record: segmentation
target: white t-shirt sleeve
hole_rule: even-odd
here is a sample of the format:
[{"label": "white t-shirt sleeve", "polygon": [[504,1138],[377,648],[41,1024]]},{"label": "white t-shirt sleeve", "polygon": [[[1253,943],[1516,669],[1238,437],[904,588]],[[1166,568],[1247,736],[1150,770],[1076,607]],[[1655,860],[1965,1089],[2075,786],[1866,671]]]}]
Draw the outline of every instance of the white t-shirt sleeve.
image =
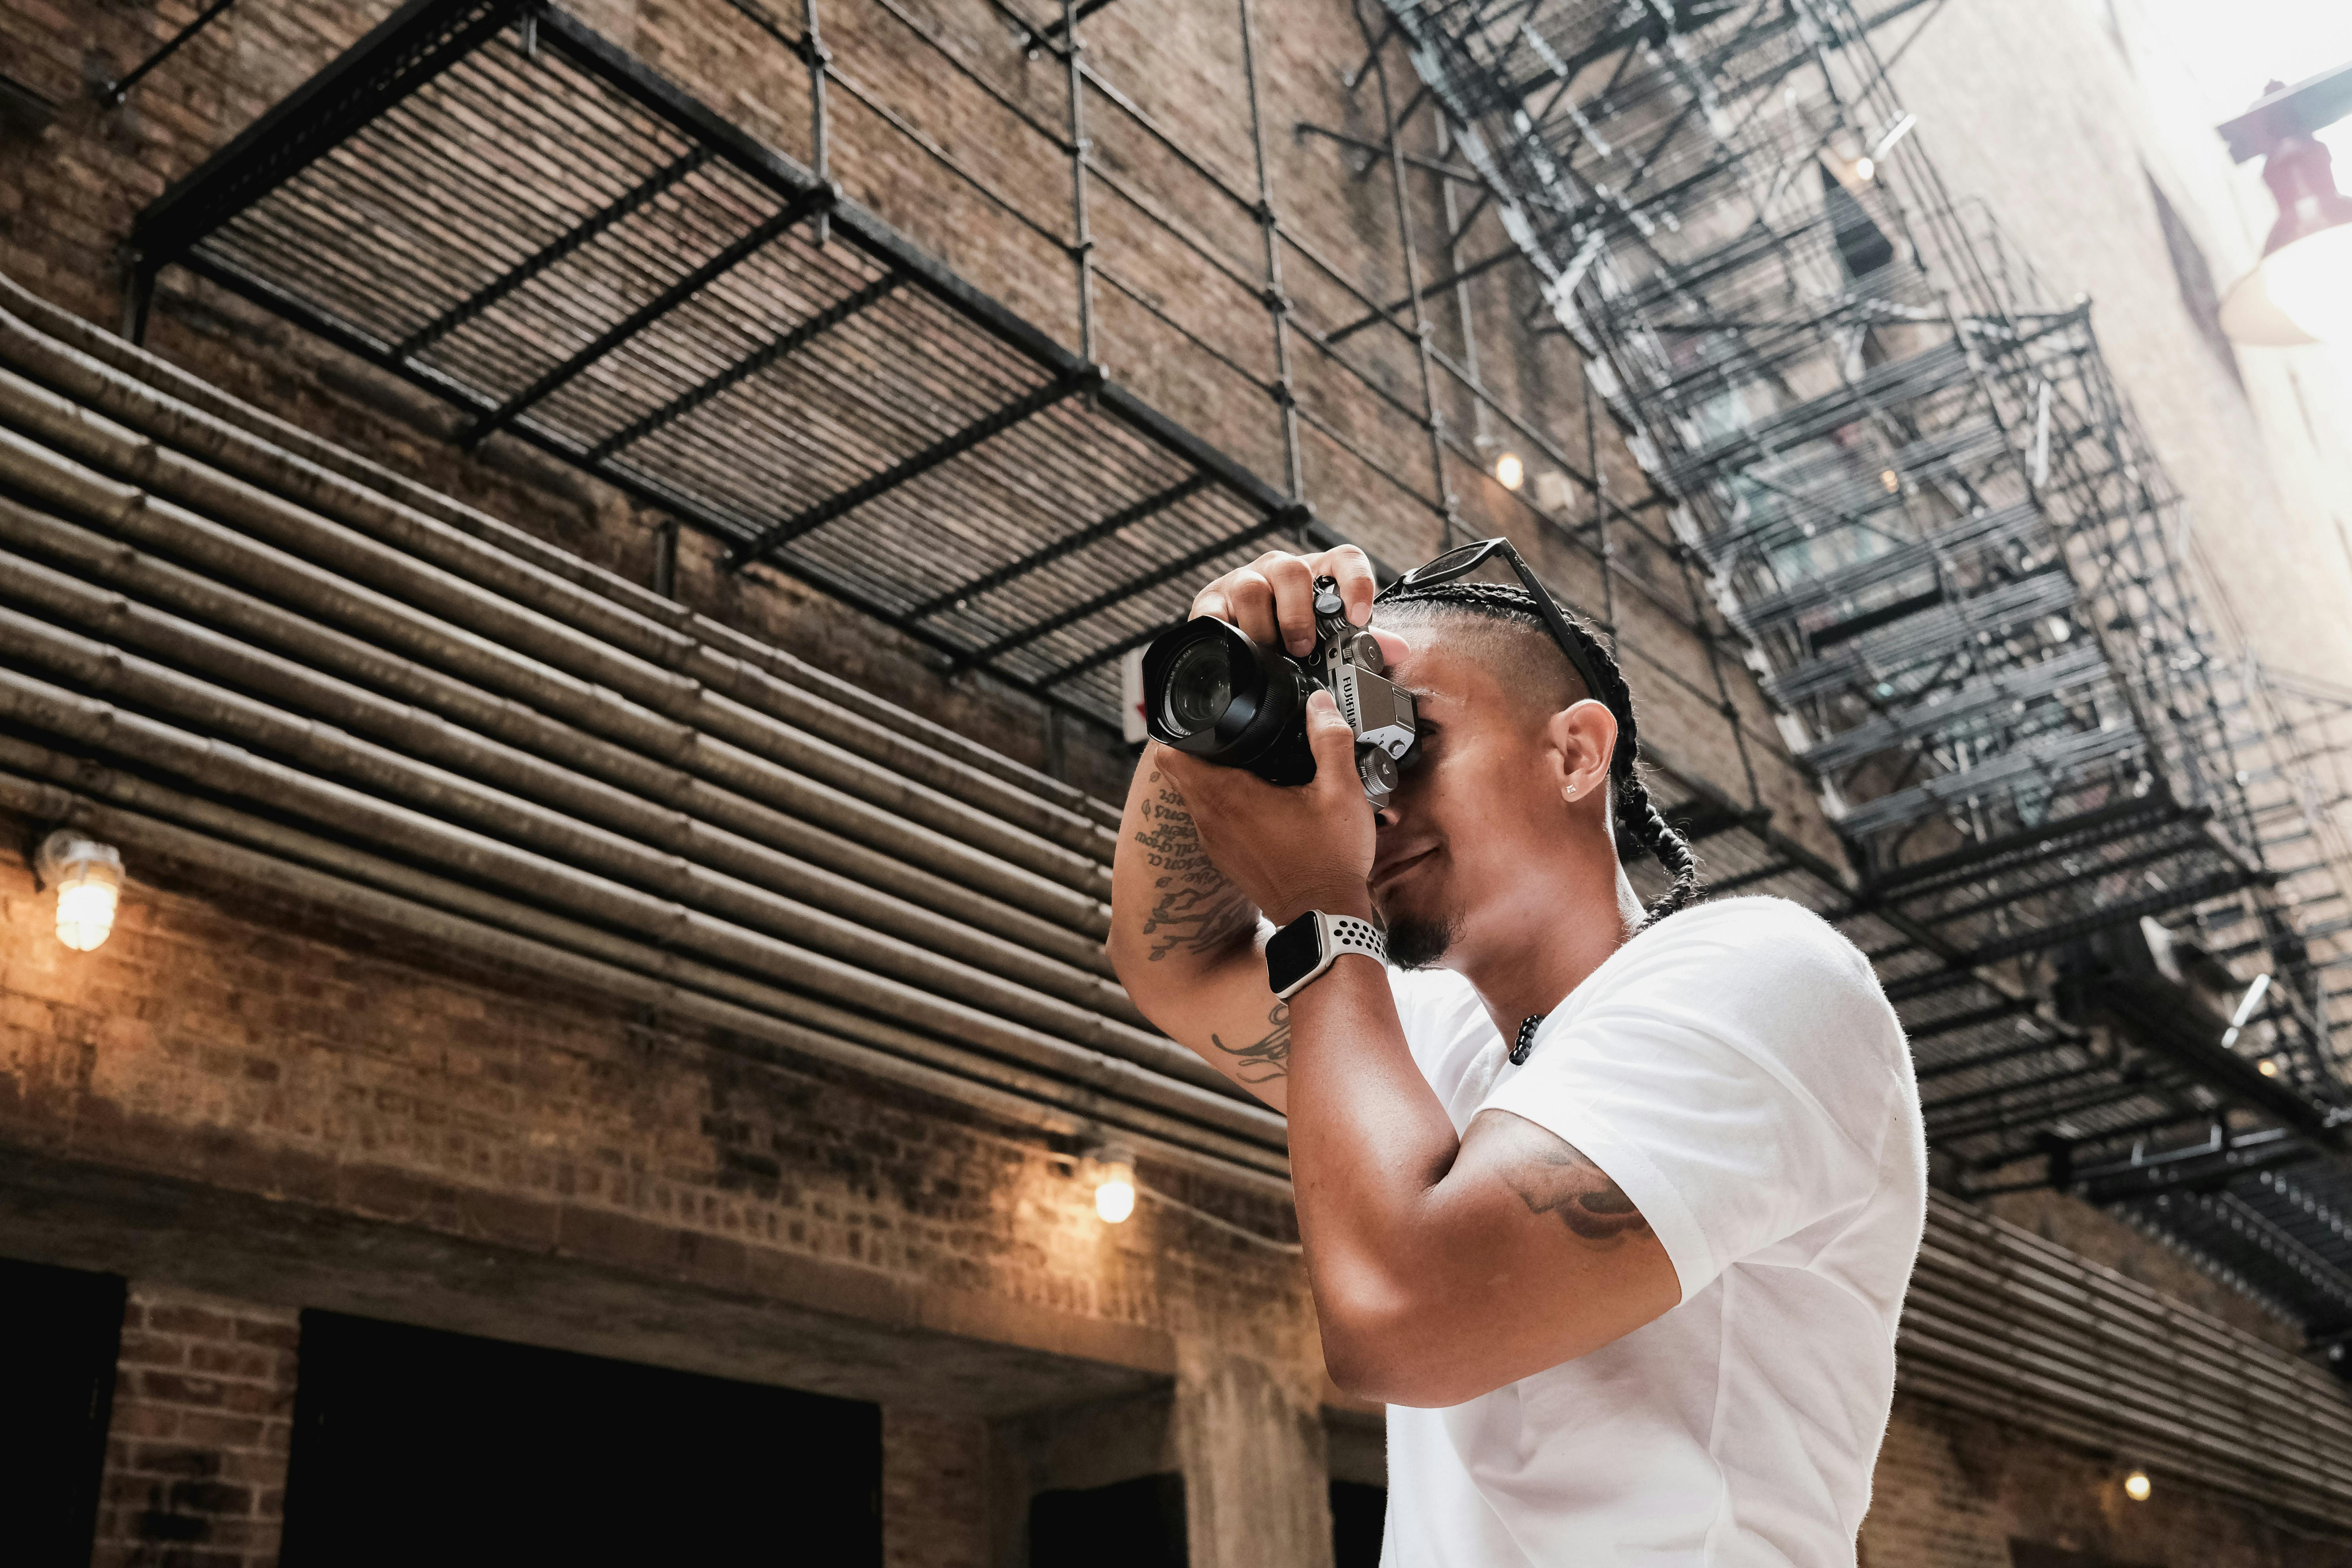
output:
[{"label": "white t-shirt sleeve", "polygon": [[1504,1110],[1539,1125],[1571,1144],[1615,1181],[1660,1238],[1687,1300],[1727,1268],[1866,1200],[1874,1189],[1902,1043],[1899,1026],[1861,954],[1815,915],[1779,900],[1741,900],[1685,910],[1637,939],[1591,978],[1601,988],[1557,1011],[1538,1032],[1527,1066],[1501,1081],[1481,1108]]}]

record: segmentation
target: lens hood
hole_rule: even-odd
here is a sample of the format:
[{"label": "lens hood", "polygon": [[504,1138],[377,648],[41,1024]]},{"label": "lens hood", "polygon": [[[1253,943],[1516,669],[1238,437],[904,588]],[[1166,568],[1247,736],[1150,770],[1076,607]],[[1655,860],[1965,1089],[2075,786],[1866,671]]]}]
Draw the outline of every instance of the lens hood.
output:
[{"label": "lens hood", "polygon": [[[1302,666],[1277,650],[1264,647],[1229,623],[1203,616],[1164,633],[1148,647],[1142,665],[1146,729],[1160,742],[1218,764],[1244,768],[1276,784],[1303,784],[1314,777],[1314,763],[1304,726],[1305,700],[1312,686]],[[1181,689],[1171,690],[1171,676],[1178,678]]]}]

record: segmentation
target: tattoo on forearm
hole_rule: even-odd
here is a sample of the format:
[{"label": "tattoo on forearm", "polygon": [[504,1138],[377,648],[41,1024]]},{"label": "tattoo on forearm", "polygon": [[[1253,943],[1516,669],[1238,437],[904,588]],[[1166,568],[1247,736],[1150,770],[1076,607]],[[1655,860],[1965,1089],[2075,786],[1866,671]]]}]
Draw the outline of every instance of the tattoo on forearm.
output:
[{"label": "tattoo on forearm", "polygon": [[1203,849],[1181,792],[1154,767],[1146,779],[1154,793],[1142,809],[1143,823],[1132,839],[1155,874],[1156,901],[1142,923],[1141,933],[1152,939],[1146,958],[1156,963],[1178,949],[1198,957],[1231,946],[1255,927],[1256,912],[1244,895],[1217,870]]},{"label": "tattoo on forearm", "polygon": [[1504,1166],[1506,1179],[1532,1214],[1556,1214],[1573,1235],[1598,1247],[1612,1247],[1627,1237],[1649,1232],[1648,1223],[1615,1183],[1573,1146],[1531,1124],[1517,1141],[1517,1157]]},{"label": "tattoo on forearm", "polygon": [[1291,1043],[1288,1003],[1278,1001],[1267,1016],[1270,1031],[1255,1042],[1244,1046],[1228,1046],[1221,1037],[1213,1033],[1210,1039],[1216,1047],[1235,1058],[1234,1077],[1243,1084],[1255,1087],[1286,1076]]}]

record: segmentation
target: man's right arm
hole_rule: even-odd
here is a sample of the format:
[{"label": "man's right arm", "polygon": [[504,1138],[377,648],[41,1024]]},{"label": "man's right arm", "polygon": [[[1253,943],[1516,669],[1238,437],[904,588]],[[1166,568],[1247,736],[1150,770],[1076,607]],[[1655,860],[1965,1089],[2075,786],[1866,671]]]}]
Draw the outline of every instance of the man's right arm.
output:
[{"label": "man's right arm", "polygon": [[1259,911],[1213,864],[1202,845],[1180,789],[1158,763],[1160,747],[1149,745],[1131,783],[1114,860],[1112,928],[1107,946],[1119,977],[1137,1006],[1162,1030],[1276,1110],[1285,1110],[1290,1042],[1287,1006],[1268,990],[1258,935]]},{"label": "man's right arm", "polygon": [[[1286,1109],[1290,1046],[1289,1008],[1268,989],[1258,934],[1259,910],[1216,868],[1202,845],[1181,792],[1159,763],[1160,747],[1148,745],[1130,788],[1114,860],[1112,930],[1106,944],[1118,976],[1138,1008],[1160,1028],[1276,1110]],[[1314,555],[1272,552],[1213,581],[1194,598],[1190,614],[1226,620],[1259,644],[1304,658],[1316,641],[1315,580],[1327,575],[1335,580],[1351,623],[1369,625],[1377,588],[1370,562],[1360,549],[1346,544]]]}]

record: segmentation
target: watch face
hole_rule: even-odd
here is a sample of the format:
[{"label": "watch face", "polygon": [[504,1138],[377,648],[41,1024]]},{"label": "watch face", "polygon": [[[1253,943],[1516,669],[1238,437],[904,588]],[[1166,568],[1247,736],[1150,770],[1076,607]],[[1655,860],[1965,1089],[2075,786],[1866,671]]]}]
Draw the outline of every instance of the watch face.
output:
[{"label": "watch face", "polygon": [[1278,994],[1303,980],[1314,971],[1321,957],[1320,926],[1311,911],[1275,932],[1269,939],[1265,952],[1270,988]]}]

